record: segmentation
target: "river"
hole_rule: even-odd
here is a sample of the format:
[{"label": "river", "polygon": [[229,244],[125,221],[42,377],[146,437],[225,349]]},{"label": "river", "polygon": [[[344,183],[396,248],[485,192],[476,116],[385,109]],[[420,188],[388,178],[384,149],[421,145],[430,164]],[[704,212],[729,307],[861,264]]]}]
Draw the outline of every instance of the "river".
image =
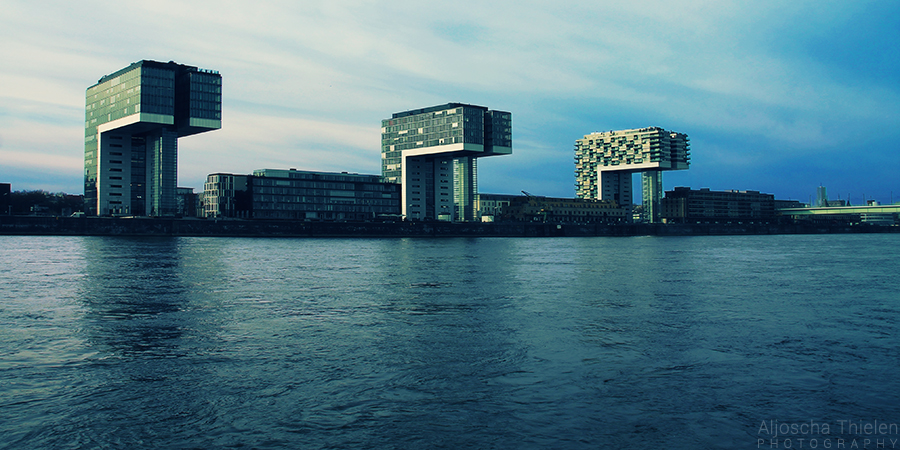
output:
[{"label": "river", "polygon": [[0,448],[572,448],[853,448],[900,447],[900,339],[897,334],[900,317],[900,238],[897,234],[583,238],[399,238],[381,239],[38,237],[0,235]]}]

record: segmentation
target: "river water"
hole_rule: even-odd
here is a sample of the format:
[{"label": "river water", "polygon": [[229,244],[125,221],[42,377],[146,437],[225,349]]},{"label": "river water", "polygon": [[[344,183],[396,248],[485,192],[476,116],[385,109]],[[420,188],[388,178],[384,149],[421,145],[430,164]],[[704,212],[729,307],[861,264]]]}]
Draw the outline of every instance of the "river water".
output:
[{"label": "river water", "polygon": [[745,448],[900,448],[900,292],[900,234],[871,235],[579,238],[330,239],[47,237],[0,236],[0,448]]}]

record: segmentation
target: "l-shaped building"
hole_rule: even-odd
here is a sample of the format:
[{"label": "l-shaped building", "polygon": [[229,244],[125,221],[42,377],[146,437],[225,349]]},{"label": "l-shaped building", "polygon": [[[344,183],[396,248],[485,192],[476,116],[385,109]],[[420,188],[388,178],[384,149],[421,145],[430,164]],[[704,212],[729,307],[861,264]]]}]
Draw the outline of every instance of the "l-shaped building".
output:
[{"label": "l-shaped building", "polygon": [[476,221],[477,172],[477,157],[512,154],[512,134],[511,113],[490,110],[486,107],[459,103],[449,103],[442,105],[396,113],[382,121],[382,175],[385,182],[401,184],[402,195],[401,214],[408,220]]},{"label": "l-shaped building", "polygon": [[221,128],[221,76],[217,72],[179,64],[143,60],[103,77],[86,91],[84,174],[85,214],[93,215],[175,216],[178,212],[177,195],[177,138]]}]

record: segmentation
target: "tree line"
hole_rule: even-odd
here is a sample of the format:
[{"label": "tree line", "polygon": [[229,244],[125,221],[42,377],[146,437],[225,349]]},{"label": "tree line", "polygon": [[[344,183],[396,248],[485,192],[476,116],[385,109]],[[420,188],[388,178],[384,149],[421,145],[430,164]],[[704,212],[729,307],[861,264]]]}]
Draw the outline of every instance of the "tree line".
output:
[{"label": "tree line", "polygon": [[66,216],[78,212],[83,211],[84,200],[82,195],[74,195],[61,192],[53,193],[41,190],[34,190],[32,191],[14,191],[9,194],[8,211],[0,211],[0,213],[10,213],[14,215],[28,215],[32,214],[41,215],[47,215]]}]

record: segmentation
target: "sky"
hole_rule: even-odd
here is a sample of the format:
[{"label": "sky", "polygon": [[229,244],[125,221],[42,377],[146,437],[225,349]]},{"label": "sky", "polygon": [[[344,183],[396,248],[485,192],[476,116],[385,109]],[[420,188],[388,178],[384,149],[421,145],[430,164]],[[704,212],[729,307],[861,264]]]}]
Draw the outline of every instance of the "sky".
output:
[{"label": "sky", "polygon": [[690,136],[691,169],[664,173],[664,187],[754,190],[804,202],[814,199],[817,186],[825,186],[831,199],[900,201],[900,5],[897,1],[761,0],[497,1],[239,0],[69,1],[3,0],[0,22],[0,180],[18,190],[82,193],[85,90],[100,78],[142,59],[176,62],[221,72],[223,79],[223,129],[179,139],[178,185],[201,190],[208,173],[250,173],[255,169],[272,168],[380,174],[380,123],[392,113],[453,102],[473,104],[513,113],[513,155],[479,158],[480,192],[574,197],[574,141],[592,132],[656,126]]}]

